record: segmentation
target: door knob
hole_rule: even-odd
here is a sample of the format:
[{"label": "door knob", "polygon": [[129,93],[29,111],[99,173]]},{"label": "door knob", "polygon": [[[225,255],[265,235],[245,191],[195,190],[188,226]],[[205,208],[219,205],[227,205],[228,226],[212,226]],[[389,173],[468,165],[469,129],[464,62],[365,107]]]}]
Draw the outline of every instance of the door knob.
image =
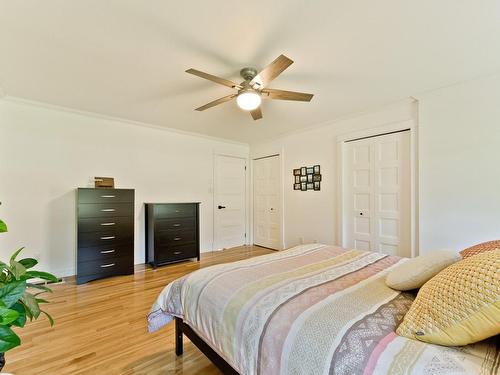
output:
[{"label": "door knob", "polygon": [[223,209],[227,207],[225,206],[218,205],[218,209]]}]

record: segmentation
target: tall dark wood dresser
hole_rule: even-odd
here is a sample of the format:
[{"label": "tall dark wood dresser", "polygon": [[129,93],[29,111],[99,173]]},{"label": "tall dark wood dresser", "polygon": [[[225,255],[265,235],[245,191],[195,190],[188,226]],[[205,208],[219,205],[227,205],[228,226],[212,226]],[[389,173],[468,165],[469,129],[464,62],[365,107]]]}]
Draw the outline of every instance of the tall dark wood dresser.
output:
[{"label": "tall dark wood dresser", "polygon": [[77,192],[77,283],[79,284],[109,276],[129,274],[134,274],[134,189],[127,189],[79,188]]},{"label": "tall dark wood dresser", "polygon": [[161,265],[195,258],[200,259],[199,220],[199,203],[145,203],[146,232],[146,261],[154,267]]}]

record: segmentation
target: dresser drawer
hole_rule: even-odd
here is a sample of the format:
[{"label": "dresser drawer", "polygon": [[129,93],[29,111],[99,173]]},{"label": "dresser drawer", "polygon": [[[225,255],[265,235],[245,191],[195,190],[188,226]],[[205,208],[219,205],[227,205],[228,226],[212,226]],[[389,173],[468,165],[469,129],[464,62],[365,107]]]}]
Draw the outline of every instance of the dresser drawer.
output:
[{"label": "dresser drawer", "polygon": [[121,232],[133,232],[134,228],[134,221],[133,217],[129,216],[130,217],[121,217],[99,218],[90,218],[80,219],[78,223],[78,233],[97,232],[104,232],[112,230],[117,230]]},{"label": "dresser drawer", "polygon": [[196,213],[196,206],[193,204],[160,204],[155,206],[155,216],[158,217],[180,218],[187,217],[195,217]]},{"label": "dresser drawer", "polygon": [[133,245],[133,244],[117,245],[115,246],[111,245],[92,247],[79,248],[78,252],[78,263],[82,262],[103,260],[108,260],[119,257],[130,257],[134,252]]},{"label": "dresser drawer", "polygon": [[82,262],[78,263],[78,277],[84,277],[90,275],[111,276],[111,275],[127,273],[133,271],[133,257],[129,256],[124,257],[118,257],[107,259],[97,260]]},{"label": "dresser drawer", "polygon": [[190,217],[188,218],[162,219],[157,219],[155,224],[156,230],[160,231],[167,230],[190,230],[194,231],[196,227],[196,217]]},{"label": "dresser drawer", "polygon": [[155,239],[156,243],[155,245],[158,246],[168,245],[173,246],[177,246],[192,243],[196,241],[196,232],[192,230],[165,230],[163,231],[159,231]]},{"label": "dresser drawer", "polygon": [[93,204],[87,203],[89,204],[78,204],[78,218],[107,218],[129,216],[133,216],[134,210],[134,205],[131,203],[103,203]]},{"label": "dresser drawer", "polygon": [[81,203],[134,203],[134,190],[128,189],[84,189],[82,188],[78,190],[78,202]]},{"label": "dresser drawer", "polygon": [[197,257],[197,252],[198,250],[196,242],[195,244],[191,244],[178,246],[172,246],[164,245],[156,247],[155,249],[157,256],[158,263],[169,262]]},{"label": "dresser drawer", "polygon": [[133,238],[134,234],[133,231],[121,231],[118,229],[110,229],[104,232],[94,232],[78,233],[78,247],[80,248],[84,247],[105,246],[115,246],[121,244],[128,244],[133,243]]}]

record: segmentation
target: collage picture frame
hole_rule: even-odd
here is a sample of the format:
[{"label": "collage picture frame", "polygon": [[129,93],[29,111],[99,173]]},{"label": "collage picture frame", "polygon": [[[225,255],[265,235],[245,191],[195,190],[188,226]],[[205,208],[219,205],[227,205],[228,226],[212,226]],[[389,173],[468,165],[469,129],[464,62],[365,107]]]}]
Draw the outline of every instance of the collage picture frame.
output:
[{"label": "collage picture frame", "polygon": [[315,165],[311,167],[302,167],[293,169],[293,174],[294,178],[293,183],[293,189],[300,191],[309,191],[307,190],[320,191],[321,189],[321,184],[322,178],[320,165]]}]

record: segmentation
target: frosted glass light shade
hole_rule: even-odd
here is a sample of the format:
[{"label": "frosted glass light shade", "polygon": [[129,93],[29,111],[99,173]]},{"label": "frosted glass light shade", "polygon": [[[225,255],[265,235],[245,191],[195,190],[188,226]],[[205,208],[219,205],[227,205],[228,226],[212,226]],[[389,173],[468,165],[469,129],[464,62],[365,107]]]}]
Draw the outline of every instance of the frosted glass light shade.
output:
[{"label": "frosted glass light shade", "polygon": [[250,111],[255,109],[259,107],[261,103],[261,97],[257,92],[251,91],[245,91],[240,93],[237,97],[237,103],[240,108],[244,110]]}]

